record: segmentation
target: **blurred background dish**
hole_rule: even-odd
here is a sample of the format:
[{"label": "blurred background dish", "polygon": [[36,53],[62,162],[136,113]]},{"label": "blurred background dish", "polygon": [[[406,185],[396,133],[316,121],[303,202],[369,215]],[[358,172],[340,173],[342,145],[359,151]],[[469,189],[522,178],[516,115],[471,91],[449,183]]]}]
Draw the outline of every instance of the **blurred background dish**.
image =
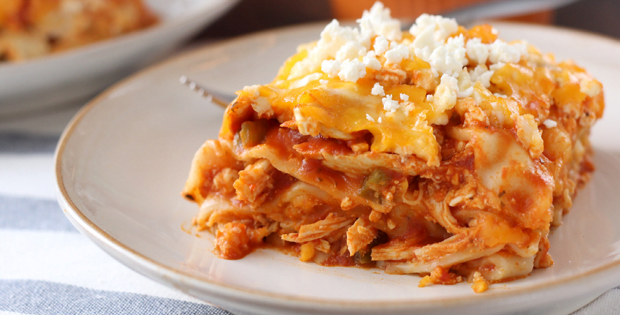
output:
[{"label": "blurred background dish", "polygon": [[0,62],[24,61],[63,51],[150,27],[156,24],[158,20],[157,16],[146,6],[142,0],[110,0],[106,1],[96,0],[7,0],[0,3]]},{"label": "blurred background dish", "polygon": [[145,4],[159,20],[157,24],[137,31],[84,46],[20,62],[0,62],[0,116],[5,116],[28,112],[32,110],[73,101],[80,101],[92,96],[97,92],[130,73],[167,55],[233,6],[237,0],[144,0]]}]

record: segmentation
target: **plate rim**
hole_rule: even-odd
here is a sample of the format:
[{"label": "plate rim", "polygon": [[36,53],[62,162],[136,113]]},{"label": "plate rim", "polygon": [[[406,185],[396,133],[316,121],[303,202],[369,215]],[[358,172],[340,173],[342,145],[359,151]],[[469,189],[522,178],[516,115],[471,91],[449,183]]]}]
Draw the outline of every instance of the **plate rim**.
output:
[{"label": "plate rim", "polygon": [[[192,275],[182,270],[164,265],[140,253],[119,241],[95,224],[83,214],[70,197],[65,186],[63,176],[63,154],[68,141],[83,118],[110,95],[136,79],[147,76],[151,73],[183,59],[188,58],[256,37],[315,28],[324,22],[315,22],[260,31],[211,44],[202,45],[146,68],[119,81],[91,100],[75,114],[63,131],[56,148],[54,156],[54,166],[57,198],[62,210],[72,223],[84,234],[105,251],[113,250],[147,270],[153,270],[161,276],[157,278],[138,269],[109,253],[115,259],[131,269],[161,283],[161,278],[179,277],[181,281],[194,287],[207,291],[210,295],[224,299],[241,300],[257,305],[272,304],[283,306],[315,306],[319,305],[323,308],[372,309],[397,309],[420,310],[439,307],[466,305],[486,300],[495,300],[529,295],[544,289],[558,288],[567,283],[576,283],[592,276],[608,272],[620,273],[620,259],[608,263],[580,274],[571,275],[557,280],[509,290],[499,290],[473,296],[453,297],[435,297],[420,301],[407,300],[381,301],[374,300],[368,301],[341,300],[307,297],[267,292],[214,281],[202,276]],[[493,24],[511,27],[525,27],[533,29],[549,29],[612,42],[620,47],[620,40],[609,36],[557,26],[548,26],[509,22],[493,22]],[[607,280],[605,284],[599,284],[596,288],[602,287],[609,288],[611,283],[618,281]],[[589,290],[582,291],[590,293],[596,287],[592,286]],[[104,249],[98,242],[109,247]],[[176,290],[185,291],[175,285]]]}]

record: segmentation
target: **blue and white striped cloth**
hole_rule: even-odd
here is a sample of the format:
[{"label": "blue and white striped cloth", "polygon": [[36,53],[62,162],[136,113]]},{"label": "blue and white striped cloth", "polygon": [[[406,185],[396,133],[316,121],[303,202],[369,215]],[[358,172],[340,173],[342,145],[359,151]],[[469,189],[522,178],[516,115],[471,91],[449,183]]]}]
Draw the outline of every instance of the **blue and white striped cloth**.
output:
[{"label": "blue and white striped cloth", "polygon": [[56,201],[54,188],[53,157],[56,144],[64,127],[79,108],[72,106],[49,113],[19,117],[0,117],[0,314],[109,314],[113,315],[128,314],[231,314],[221,309],[210,305],[152,281],[132,271],[106,254],[75,229],[61,211]]},{"label": "blue and white striped cloth", "polygon": [[[65,217],[55,200],[53,168],[53,155],[56,143],[63,128],[77,110],[77,105],[45,113],[24,117],[0,118],[0,314],[112,314],[231,314],[221,309],[207,304],[150,280],[130,270],[106,254],[78,232]],[[620,314],[620,290],[616,287],[574,314]]]}]

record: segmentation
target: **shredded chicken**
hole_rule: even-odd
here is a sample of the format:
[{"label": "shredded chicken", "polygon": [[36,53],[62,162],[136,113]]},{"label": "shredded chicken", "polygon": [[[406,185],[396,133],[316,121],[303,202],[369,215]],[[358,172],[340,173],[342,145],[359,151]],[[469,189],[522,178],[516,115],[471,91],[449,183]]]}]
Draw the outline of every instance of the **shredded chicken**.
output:
[{"label": "shredded chicken", "polygon": [[267,197],[270,189],[273,188],[273,178],[270,176],[274,169],[268,160],[262,159],[253,164],[249,165],[243,170],[238,173],[238,179],[234,182],[233,186],[236,191],[238,200],[247,201],[252,207],[256,207],[263,203]]},{"label": "shredded chicken", "polygon": [[352,226],[348,229],[347,234],[347,244],[350,255],[352,256],[360,250],[366,247],[377,237],[378,231],[375,227],[371,226],[369,222],[362,218],[358,218]]},{"label": "shredded chicken", "polygon": [[331,213],[323,220],[321,220],[314,223],[301,226],[298,233],[294,233],[282,235],[283,240],[291,242],[302,243],[322,238],[339,229],[347,226],[353,223],[355,219],[346,217],[340,217]]}]

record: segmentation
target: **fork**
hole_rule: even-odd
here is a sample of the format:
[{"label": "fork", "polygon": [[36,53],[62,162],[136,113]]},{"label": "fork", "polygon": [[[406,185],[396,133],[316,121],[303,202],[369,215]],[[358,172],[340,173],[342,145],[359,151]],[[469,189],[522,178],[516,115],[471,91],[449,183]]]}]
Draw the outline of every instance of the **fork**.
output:
[{"label": "fork", "polygon": [[205,98],[207,102],[211,102],[221,107],[226,108],[237,96],[221,93],[215,92],[204,87],[200,85],[183,74],[179,79],[180,83],[187,86],[191,90],[197,92],[200,96]]}]

